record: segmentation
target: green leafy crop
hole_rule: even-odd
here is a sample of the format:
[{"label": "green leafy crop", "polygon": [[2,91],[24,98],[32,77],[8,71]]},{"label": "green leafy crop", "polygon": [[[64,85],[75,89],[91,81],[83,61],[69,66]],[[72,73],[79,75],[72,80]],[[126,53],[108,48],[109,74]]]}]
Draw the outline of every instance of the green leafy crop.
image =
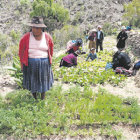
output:
[{"label": "green leafy crop", "polygon": [[[119,85],[120,82],[125,80],[126,77],[123,75],[116,75],[112,69],[105,71],[105,67],[107,62],[111,62],[112,58],[113,52],[110,52],[106,50],[96,54],[98,55],[98,59],[89,62],[85,61],[87,55],[82,55],[78,56],[78,63],[77,67],[72,67],[68,68],[62,67],[60,69],[59,64],[59,62],[55,60],[59,58],[56,58],[54,60],[53,66],[54,78],[58,80],[62,80],[64,82],[68,82],[77,83],[83,86],[86,85],[100,84],[109,83],[115,85]],[[62,56],[60,56],[59,59],[61,60]]]},{"label": "green leafy crop", "polygon": [[[121,122],[125,124],[134,125],[132,124],[139,125],[140,123],[140,114],[139,109],[140,109],[136,100],[129,98],[130,99],[125,99],[109,94],[105,89],[99,89],[97,93],[95,93],[88,87],[84,87],[83,89],[77,85],[72,87],[68,91],[63,91],[61,86],[57,86],[48,91],[46,95],[46,99],[43,101],[37,100],[35,101],[29,91],[23,90],[18,90],[8,94],[5,99],[0,99],[1,103],[0,104],[0,138],[9,136],[13,136],[18,139],[30,138],[34,138],[40,135],[44,136],[59,135],[63,136],[70,135],[72,136],[77,135],[82,135],[86,136],[90,135],[94,135],[95,130],[94,126],[103,127],[108,127],[114,124]],[[108,133],[108,135],[121,135],[113,131],[111,127],[107,129],[98,133]]]},{"label": "green leafy crop", "polygon": [[19,59],[19,57],[15,57],[14,56],[13,61],[12,67],[7,67],[8,70],[11,71],[11,76],[15,78],[15,81],[20,88],[22,88],[23,84],[22,86],[23,74],[21,70],[21,67]]}]

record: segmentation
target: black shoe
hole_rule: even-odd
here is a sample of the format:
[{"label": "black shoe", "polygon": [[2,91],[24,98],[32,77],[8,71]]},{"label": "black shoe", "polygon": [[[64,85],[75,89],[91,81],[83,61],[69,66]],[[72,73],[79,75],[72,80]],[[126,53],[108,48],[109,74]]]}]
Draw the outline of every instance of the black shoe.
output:
[{"label": "black shoe", "polygon": [[36,100],[37,98],[37,94],[36,93],[32,93],[33,96]]},{"label": "black shoe", "polygon": [[45,98],[45,92],[43,93],[41,93],[41,100],[44,100]]},{"label": "black shoe", "polygon": [[135,68],[132,73],[133,76],[135,76],[137,72],[137,70]]}]

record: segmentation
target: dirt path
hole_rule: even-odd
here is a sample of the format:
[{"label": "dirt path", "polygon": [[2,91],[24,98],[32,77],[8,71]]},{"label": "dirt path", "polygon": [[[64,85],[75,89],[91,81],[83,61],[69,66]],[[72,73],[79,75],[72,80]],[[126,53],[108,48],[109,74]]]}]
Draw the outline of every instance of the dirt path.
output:
[{"label": "dirt path", "polygon": [[107,84],[107,85],[102,86],[100,87],[104,88],[112,94],[115,95],[123,96],[124,98],[131,97],[137,98],[140,105],[140,88],[136,87],[134,79],[136,78],[134,77],[129,77],[125,82],[123,87],[123,85],[120,87],[117,86],[115,87],[112,86]]},{"label": "dirt path", "polygon": [[[119,95],[125,97],[125,98],[128,97],[133,97],[138,99],[140,105],[140,88],[136,86],[136,80],[139,80],[136,78],[140,78],[139,75],[139,74],[138,72],[136,76],[128,77],[128,78],[122,86],[120,87],[117,86],[115,87],[112,86],[107,84],[108,85],[101,86],[111,93],[115,95]],[[108,50],[110,50],[117,51],[116,44],[116,39],[112,37],[106,37],[104,43],[105,41],[104,46],[104,48]],[[133,56],[129,56],[132,58],[133,58]],[[126,48],[127,50],[127,45]]]}]

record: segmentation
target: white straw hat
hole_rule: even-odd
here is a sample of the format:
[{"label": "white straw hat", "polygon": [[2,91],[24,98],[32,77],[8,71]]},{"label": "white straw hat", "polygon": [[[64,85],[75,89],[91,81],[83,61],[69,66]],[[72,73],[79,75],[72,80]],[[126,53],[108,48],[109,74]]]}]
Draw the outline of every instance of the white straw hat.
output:
[{"label": "white straw hat", "polygon": [[92,32],[97,32],[97,30],[95,28],[90,31]]},{"label": "white straw hat", "polygon": [[127,28],[124,26],[122,26],[121,29],[124,30]]},{"label": "white straw hat", "polygon": [[98,25],[98,28],[102,28],[102,26],[100,25]]}]

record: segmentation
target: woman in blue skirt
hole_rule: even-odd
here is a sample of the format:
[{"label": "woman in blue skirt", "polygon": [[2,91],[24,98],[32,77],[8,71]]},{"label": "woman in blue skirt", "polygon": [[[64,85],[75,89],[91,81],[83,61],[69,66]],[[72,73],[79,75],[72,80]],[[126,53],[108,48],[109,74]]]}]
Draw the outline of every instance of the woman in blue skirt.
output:
[{"label": "woman in blue skirt", "polygon": [[23,71],[23,87],[27,89],[32,93],[34,98],[37,99],[37,93],[41,93],[41,99],[43,100],[45,97],[45,92],[49,90],[52,87],[53,83],[53,75],[51,67],[52,62],[53,50],[53,42],[51,37],[48,33],[44,32],[43,31],[46,26],[45,25],[42,17],[33,17],[29,25],[31,28],[31,32],[26,33],[21,39],[19,45],[19,54],[21,65],[21,67]]}]

